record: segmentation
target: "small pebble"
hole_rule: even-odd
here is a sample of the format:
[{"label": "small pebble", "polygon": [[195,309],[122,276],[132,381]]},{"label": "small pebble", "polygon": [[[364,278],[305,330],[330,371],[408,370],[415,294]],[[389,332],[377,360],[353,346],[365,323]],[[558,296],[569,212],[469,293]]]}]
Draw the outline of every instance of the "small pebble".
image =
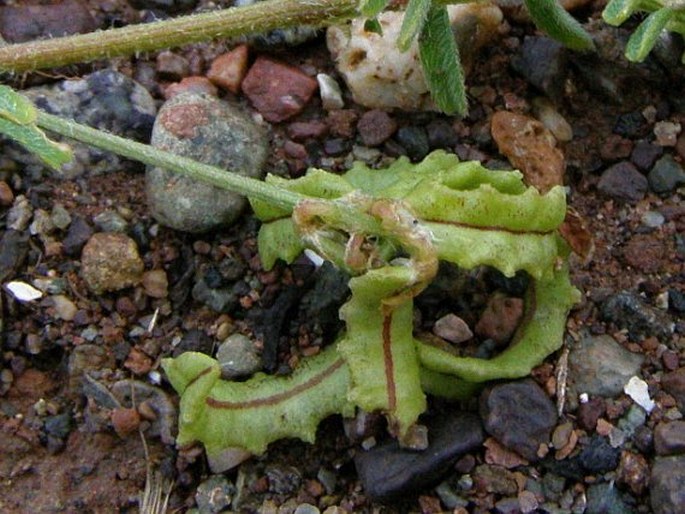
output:
[{"label": "small pebble", "polygon": [[661,213],[657,211],[648,211],[643,214],[641,220],[642,224],[648,227],[653,228],[657,228],[663,225],[665,221],[665,217]]},{"label": "small pebble", "polygon": [[608,196],[616,200],[634,203],[642,199],[645,195],[648,189],[648,182],[646,177],[640,173],[634,165],[627,161],[622,161],[607,168],[602,174],[597,186],[599,191]]},{"label": "small pebble", "polygon": [[86,3],[79,0],[63,0],[53,3],[46,4],[34,3],[18,3],[14,5],[4,5],[0,7],[0,34],[9,43],[16,43],[75,34],[93,32],[98,28],[97,23],[91,14]]},{"label": "small pebble", "polygon": [[318,83],[323,109],[327,111],[338,109],[342,109],[344,107],[344,103],[341,90],[339,85],[335,79],[329,75],[320,72],[316,77]]},{"label": "small pebble", "polygon": [[257,351],[254,343],[247,337],[241,334],[233,334],[224,340],[219,346],[216,357],[221,367],[222,378],[227,379],[234,379],[251,375],[262,368],[262,361]]},{"label": "small pebble", "polygon": [[661,422],[655,427],[654,434],[654,447],[657,455],[672,455],[685,453],[685,421],[678,420],[667,422]]},{"label": "small pebble", "polygon": [[655,406],[654,402],[650,397],[647,383],[638,377],[633,375],[624,387],[624,392],[630,397],[649,414]]},{"label": "small pebble", "polygon": [[168,86],[164,91],[164,97],[168,100],[181,93],[186,92],[190,92],[198,94],[204,94],[215,97],[218,96],[218,89],[208,78],[201,76],[190,76],[184,78],[179,82],[174,83]]},{"label": "small pebble", "polygon": [[411,160],[416,162],[421,160],[429,153],[430,149],[427,134],[425,128],[418,126],[411,125],[400,128],[397,132],[396,136],[397,140],[402,146],[406,150],[406,154]]},{"label": "small pebble", "polygon": [[54,204],[51,213],[51,219],[54,226],[59,229],[64,230],[68,228],[71,222],[71,216],[67,210],[60,204]]},{"label": "small pebble", "polygon": [[190,69],[188,60],[184,57],[174,52],[166,50],[158,53],[156,60],[156,70],[160,78],[164,80],[168,80],[177,81],[189,75]]},{"label": "small pebble", "polygon": [[268,122],[277,123],[292,117],[304,109],[318,87],[317,81],[304,73],[300,69],[260,55],[249,70],[242,83],[242,90],[252,104]]},{"label": "small pebble", "polygon": [[93,220],[94,224],[103,232],[119,232],[123,233],[127,231],[128,223],[119,213],[113,210],[106,210],[94,217]]},{"label": "small pebble", "polygon": [[371,147],[378,146],[390,138],[394,134],[397,129],[397,124],[394,118],[390,116],[387,112],[380,110],[374,109],[365,112],[360,118],[357,124],[357,129],[364,145]]},{"label": "small pebble", "polygon": [[661,194],[667,194],[672,192],[679,186],[685,184],[685,170],[669,153],[658,159],[648,175],[649,188],[656,193]]},{"label": "small pebble", "polygon": [[16,197],[12,206],[6,214],[6,224],[7,228],[20,232],[27,228],[33,215],[33,210],[27,198],[23,194]]},{"label": "small pebble", "polygon": [[641,170],[650,170],[658,158],[662,156],[663,152],[663,148],[659,146],[643,140],[636,142],[630,157],[631,162]]},{"label": "small pebble", "polygon": [[113,428],[118,435],[123,438],[137,430],[140,425],[140,416],[136,409],[130,408],[115,408],[111,414],[111,420]]},{"label": "small pebble", "polygon": [[204,514],[217,514],[226,510],[230,505],[237,491],[235,487],[227,478],[222,475],[213,475],[198,485],[196,491],[195,498],[199,511]]},{"label": "small pebble", "polygon": [[73,320],[79,308],[67,297],[63,295],[56,295],[51,297],[55,310],[57,317],[65,321],[69,321]]},{"label": "small pebble", "polygon": [[501,344],[510,340],[519,324],[524,310],[523,300],[519,298],[507,297],[501,294],[495,294],[490,298],[486,307],[475,327],[475,333],[483,337],[491,339]]},{"label": "small pebble", "polygon": [[555,137],[560,142],[570,142],[573,138],[573,131],[571,126],[561,114],[557,111],[552,103],[547,99],[543,97],[535,97],[532,102],[533,110],[535,115],[543,124],[546,128],[550,130]]},{"label": "small pebble", "polygon": [[126,235],[118,233],[96,233],[89,240],[83,250],[81,258],[81,273],[88,286],[94,293],[99,294],[108,291],[115,291],[138,284],[142,277],[144,264],[138,253],[137,247],[134,241]]},{"label": "small pebble", "polygon": [[7,207],[11,206],[14,200],[14,194],[12,190],[9,186],[5,181],[0,181],[0,206]]},{"label": "small pebble", "polygon": [[454,314],[449,314],[437,320],[433,328],[434,334],[452,343],[457,344],[464,342],[472,338],[473,334],[468,325],[463,319]]},{"label": "small pebble", "polygon": [[682,129],[681,124],[667,121],[660,121],[655,123],[653,131],[656,138],[656,142],[659,146],[666,147],[675,147],[678,136]]},{"label": "small pebble", "polygon": [[242,44],[230,51],[219,56],[213,61],[207,74],[207,78],[214,84],[235,94],[240,93],[241,84],[247,72],[249,52],[249,46]]},{"label": "small pebble", "polygon": [[685,488],[682,487],[685,482],[685,455],[678,456],[658,457],[654,459],[649,486],[650,494],[650,503],[653,510],[654,514],[675,514],[681,512],[685,502]]},{"label": "small pebble", "polygon": [[168,281],[166,272],[162,269],[153,270],[144,272],[142,276],[141,283],[147,295],[153,298],[166,298],[168,294]]}]

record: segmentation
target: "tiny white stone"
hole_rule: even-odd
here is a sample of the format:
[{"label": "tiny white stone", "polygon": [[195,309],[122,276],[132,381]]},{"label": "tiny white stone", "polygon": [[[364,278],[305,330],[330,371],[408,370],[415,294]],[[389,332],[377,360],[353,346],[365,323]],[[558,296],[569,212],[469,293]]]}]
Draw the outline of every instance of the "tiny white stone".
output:
[{"label": "tiny white stone", "polygon": [[316,268],[318,268],[323,265],[324,261],[325,261],[322,257],[312,250],[310,249],[305,249],[304,252],[306,256],[312,263]]},{"label": "tiny white stone", "polygon": [[588,402],[589,400],[589,395],[586,393],[581,393],[579,396],[579,400],[581,404],[584,404]]},{"label": "tiny white stone", "polygon": [[35,301],[43,296],[43,293],[29,284],[21,281],[13,281],[6,284],[6,288],[17,300],[27,302]]},{"label": "tiny white stone", "polygon": [[344,103],[341,90],[339,85],[335,79],[329,75],[320,72],[316,77],[319,87],[322,104],[323,109],[327,111],[344,108]]},{"label": "tiny white stone", "polygon": [[633,376],[624,387],[624,391],[635,403],[641,407],[649,414],[655,406],[654,401],[650,398],[647,383],[643,380],[636,376]]},{"label": "tiny white stone", "polygon": [[155,385],[160,385],[162,381],[162,377],[160,373],[155,370],[153,370],[148,373],[148,378],[151,383]]}]

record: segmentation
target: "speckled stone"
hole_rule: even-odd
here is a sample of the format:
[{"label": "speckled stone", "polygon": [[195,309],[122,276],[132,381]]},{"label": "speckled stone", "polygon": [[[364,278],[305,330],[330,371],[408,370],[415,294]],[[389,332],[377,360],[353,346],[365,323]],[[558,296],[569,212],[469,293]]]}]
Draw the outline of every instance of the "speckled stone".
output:
[{"label": "speckled stone", "polygon": [[674,160],[672,156],[667,154],[660,158],[655,164],[648,175],[649,186],[654,193],[665,194],[672,192],[679,186],[685,183],[685,171],[681,165]]},{"label": "speckled stone", "polygon": [[634,165],[627,161],[623,161],[609,167],[603,172],[597,187],[601,193],[616,200],[633,203],[643,199],[648,189],[648,182],[646,177],[640,173]]},{"label": "speckled stone", "polygon": [[685,482],[685,454],[680,456],[658,457],[654,460],[650,482],[650,494],[651,506],[655,514],[677,514],[683,512],[683,506],[685,506],[685,489],[683,485]]},{"label": "speckled stone", "polygon": [[[237,106],[210,96],[187,92],[174,97],[163,105],[155,122],[151,143],[154,147],[197,160],[226,170],[227,174],[233,172],[253,177],[261,177],[268,150],[265,130],[253,122],[250,117]],[[146,174],[146,191],[151,212],[160,223],[182,231],[199,233],[232,223],[239,217],[246,205],[245,197],[159,168],[148,167]]]},{"label": "speckled stone", "polygon": [[606,397],[611,397],[621,394],[624,386],[630,378],[638,373],[643,359],[641,355],[632,353],[620,346],[611,336],[603,335],[599,336],[585,336],[571,351],[569,355],[569,380],[577,393],[586,393]]},{"label": "speckled stone", "polygon": [[[77,80],[68,80],[52,85],[32,88],[22,92],[40,108],[50,113],[75,120],[80,123],[141,142],[148,143],[156,112],[156,106],[153,99],[144,87],[119,72],[107,68]],[[26,174],[50,173],[60,178],[71,179],[84,174],[94,175],[123,170],[138,170],[143,167],[138,163],[119,157],[114,154],[79,143],[68,141],[74,150],[74,160],[64,165],[57,171],[47,171],[42,163],[22,149],[7,145],[5,151],[12,159],[24,165]]]},{"label": "speckled stone", "polygon": [[118,233],[96,233],[90,239],[83,249],[81,260],[81,273],[88,286],[94,293],[99,294],[109,291],[116,291],[139,283],[144,269],[144,264],[138,253],[137,247],[134,241],[126,235]]}]

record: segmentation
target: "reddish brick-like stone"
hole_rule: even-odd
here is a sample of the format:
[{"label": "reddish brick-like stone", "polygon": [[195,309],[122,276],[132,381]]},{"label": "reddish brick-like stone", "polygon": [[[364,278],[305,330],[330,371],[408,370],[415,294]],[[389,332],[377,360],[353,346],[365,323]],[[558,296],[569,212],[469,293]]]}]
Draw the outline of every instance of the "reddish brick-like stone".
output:
[{"label": "reddish brick-like stone", "polygon": [[226,89],[236,94],[240,91],[241,85],[247,71],[248,59],[248,46],[243,44],[226,53],[219,56],[212,62],[210,69],[207,74],[207,78],[219,87]]},{"label": "reddish brick-like stone", "polygon": [[281,122],[301,112],[318,87],[317,81],[296,68],[265,57],[259,57],[250,69],[242,84],[242,90],[254,106],[268,122]]}]

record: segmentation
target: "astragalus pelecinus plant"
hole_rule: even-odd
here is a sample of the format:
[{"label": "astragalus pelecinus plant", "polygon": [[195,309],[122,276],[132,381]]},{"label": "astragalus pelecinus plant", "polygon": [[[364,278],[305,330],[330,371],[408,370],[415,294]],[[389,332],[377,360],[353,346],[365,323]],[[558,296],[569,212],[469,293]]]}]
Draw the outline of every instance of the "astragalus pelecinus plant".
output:
[{"label": "astragalus pelecinus plant", "polygon": [[[242,383],[221,380],[219,364],[209,355],[190,352],[161,362],[169,380],[181,397],[178,444],[202,441],[211,460],[226,451],[264,452],[271,441],[291,436],[312,442],[319,421],[333,413],[351,415],[357,408],[385,414],[390,432],[402,442],[413,441],[420,415],[426,410],[426,394],[463,399],[488,380],[522,377],[560,346],[568,312],[580,295],[570,283],[566,259],[569,249],[558,230],[566,215],[565,191],[558,185],[544,194],[523,184],[521,173],[488,170],[476,162],[460,162],[457,157],[437,150],[415,165],[402,157],[386,169],[373,170],[358,162],[342,176],[312,168],[304,177],[292,181],[270,175],[264,182],[233,174],[40,112],[25,98],[4,85],[0,89],[0,129],[56,167],[70,158],[69,150],[48,140],[40,128],[186,175],[248,196],[258,218],[263,220],[258,239],[262,263],[268,270],[278,258],[290,262],[307,247],[350,273],[351,296],[339,312],[346,325],[336,342],[315,356],[303,360],[289,377],[276,377],[260,373]],[[449,345],[439,347],[416,338],[413,331],[413,299],[434,279],[441,260],[469,269],[487,264],[509,277],[522,270],[530,276],[524,318],[508,348],[489,360],[465,357]]]}]

